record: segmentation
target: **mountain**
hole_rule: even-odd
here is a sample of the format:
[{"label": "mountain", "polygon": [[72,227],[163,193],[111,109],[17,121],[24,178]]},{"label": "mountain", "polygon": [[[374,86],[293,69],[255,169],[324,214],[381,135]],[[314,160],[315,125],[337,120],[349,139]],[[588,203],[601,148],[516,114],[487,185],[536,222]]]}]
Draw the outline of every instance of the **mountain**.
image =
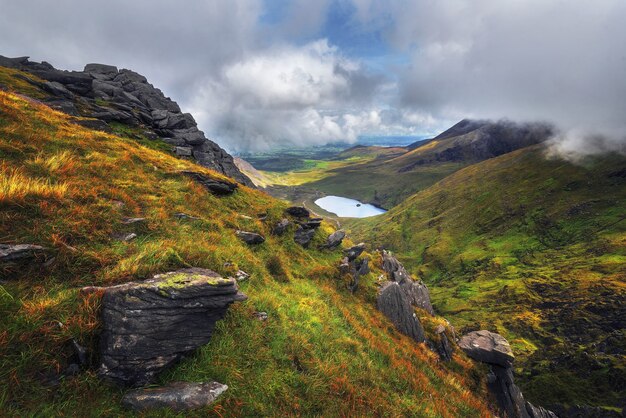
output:
[{"label": "mountain", "polygon": [[[213,403],[185,416],[453,416],[486,417],[495,409],[486,391],[486,367],[474,365],[456,346],[453,330],[443,318],[429,314],[425,285],[409,277],[394,257],[352,244],[344,234],[301,208],[296,208],[225,176],[229,159],[222,154],[211,169],[205,159],[181,158],[171,151],[172,136],[162,141],[140,134],[146,127],[79,116],[104,107],[116,115],[115,95],[105,103],[89,96],[86,74],[70,74],[71,83],[61,84],[73,94],[62,106],[88,107],[76,116],[54,110],[46,89],[52,83],[30,72],[0,67],[0,179],[0,411],[6,416],[145,416],[132,411],[143,398],[162,406],[164,392],[180,390],[173,405],[197,402],[207,392]],[[124,385],[141,385],[149,382],[153,387],[133,390]],[[160,410],[146,413],[166,416],[175,412]],[[180,114],[168,109],[168,120]],[[404,335],[408,323],[414,335]],[[122,111],[136,116],[135,109]]]},{"label": "mountain", "polygon": [[[464,120],[431,140],[417,142],[397,153],[395,148],[385,158],[383,153],[374,149],[370,152],[377,152],[382,155],[374,160],[359,164],[354,164],[328,171],[321,180],[306,185],[329,194],[336,194],[353,198],[389,209],[415,193],[432,185],[449,175],[466,166],[528,146],[546,141],[553,133],[552,127],[544,124],[520,124],[507,121],[490,122]],[[363,148],[360,153],[366,153]]]},{"label": "mountain", "polygon": [[[359,238],[372,241],[375,245],[393,250],[409,269],[429,284],[435,310],[459,326],[461,332],[485,328],[495,330],[509,339],[518,355],[517,368],[520,386],[531,401],[544,405],[561,404],[581,404],[624,408],[626,365],[624,359],[626,335],[626,158],[619,155],[590,157],[576,164],[557,158],[548,158],[542,144],[524,148],[465,167],[413,195],[382,216],[351,221],[349,229]],[[460,136],[458,126],[445,141],[467,143],[468,135],[480,138],[485,125]]]},{"label": "mountain", "polygon": [[87,126],[110,132],[118,128],[139,137],[155,140],[159,139],[172,146],[172,152],[181,157],[193,158],[201,165],[215,170],[233,178],[245,185],[252,186],[252,182],[236,168],[232,157],[215,143],[207,139],[199,129],[192,115],[188,113],[183,113],[177,103],[164,95],[162,91],[149,84],[144,76],[127,69],[118,70],[115,66],[99,64],[88,64],[83,71],[62,71],[45,62],[39,63],[29,61],[28,57],[10,58],[0,56],[0,66],[20,71],[12,73],[5,71],[5,79],[0,81],[0,89],[4,83],[10,85],[16,82],[6,77],[19,79],[34,87],[36,91],[28,90],[32,95],[52,107],[71,115],[97,119],[97,121],[80,121]]}]

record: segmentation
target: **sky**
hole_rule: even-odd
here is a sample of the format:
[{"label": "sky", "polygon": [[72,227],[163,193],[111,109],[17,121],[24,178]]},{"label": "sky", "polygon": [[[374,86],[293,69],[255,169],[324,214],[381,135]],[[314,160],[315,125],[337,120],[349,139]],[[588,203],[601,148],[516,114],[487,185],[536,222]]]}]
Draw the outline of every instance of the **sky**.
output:
[{"label": "sky", "polygon": [[0,0],[0,56],[29,56],[36,61],[46,60],[58,68],[79,70],[90,61],[136,70],[194,115],[202,131],[231,152],[266,150],[276,147],[318,145],[337,141],[354,142],[361,136],[433,136],[464,117],[550,122],[560,130],[553,147],[560,153],[573,155],[611,150],[626,151],[626,0],[257,0],[189,0],[178,2],[159,0],[109,0],[105,2],[78,0]]}]

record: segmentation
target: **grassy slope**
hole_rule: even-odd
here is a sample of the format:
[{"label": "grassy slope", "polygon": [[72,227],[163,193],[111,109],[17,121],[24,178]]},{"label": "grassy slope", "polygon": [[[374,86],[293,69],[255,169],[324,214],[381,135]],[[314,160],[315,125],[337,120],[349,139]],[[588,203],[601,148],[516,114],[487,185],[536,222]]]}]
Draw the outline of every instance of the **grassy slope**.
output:
[{"label": "grassy slope", "polygon": [[395,250],[407,266],[429,283],[437,311],[465,329],[484,327],[498,330],[512,341],[518,357],[519,379],[525,394],[541,405],[559,402],[617,406],[626,396],[625,326],[626,310],[626,159],[617,156],[589,159],[577,165],[557,159],[545,159],[542,148],[530,147],[473,165],[459,171],[431,187],[416,194],[383,216],[354,221],[352,230],[357,236]]},{"label": "grassy slope", "polygon": [[399,155],[395,152],[387,154],[379,154],[376,158],[330,169],[303,185],[309,188],[323,191],[328,194],[334,194],[354,198],[364,202],[372,203],[386,208],[390,208],[398,204],[411,195],[428,187],[466,165],[468,163],[450,162],[436,162],[423,165],[406,172],[398,172],[415,160],[421,159],[446,146],[441,145],[437,146],[437,141],[431,141],[426,144],[414,150]]},{"label": "grassy slope", "polygon": [[[246,416],[302,414],[454,417],[488,415],[484,404],[472,390],[483,393],[485,388],[471,377],[479,374],[465,358],[457,354],[453,363],[444,365],[423,345],[417,345],[397,333],[374,308],[373,299],[379,269],[365,278],[363,289],[354,296],[345,290],[345,278],[337,278],[336,266],[340,253],[303,249],[294,244],[291,233],[279,238],[270,236],[268,226],[279,218],[285,205],[261,192],[243,187],[232,196],[217,198],[178,172],[182,169],[195,169],[213,177],[217,174],[135,140],[91,131],[69,123],[67,116],[13,94],[0,91],[0,242],[38,243],[50,248],[55,259],[46,267],[1,270],[0,295],[0,410],[7,415],[47,415],[116,416],[129,413],[119,409],[120,390],[99,381],[92,370],[52,383],[69,356],[68,341],[73,337],[86,346],[94,347],[98,329],[98,296],[81,297],[77,289],[86,285],[105,285],[146,277],[150,274],[188,266],[207,267],[226,275],[240,267],[253,275],[241,288],[249,297],[247,302],[234,305],[209,344],[163,377],[163,381],[213,379],[230,385],[229,391],[209,410],[198,415]],[[268,239],[266,243],[250,249],[233,236],[237,228],[262,232]],[[124,217],[147,217],[147,224],[133,229],[119,222]],[[140,237],[125,244],[111,238],[112,234],[132,231]],[[199,221],[177,221],[172,215],[181,211],[203,219]],[[264,323],[253,318],[254,311],[267,311],[270,319]],[[257,213],[269,213],[267,224],[255,219]],[[324,239],[321,231],[315,241]]]}]

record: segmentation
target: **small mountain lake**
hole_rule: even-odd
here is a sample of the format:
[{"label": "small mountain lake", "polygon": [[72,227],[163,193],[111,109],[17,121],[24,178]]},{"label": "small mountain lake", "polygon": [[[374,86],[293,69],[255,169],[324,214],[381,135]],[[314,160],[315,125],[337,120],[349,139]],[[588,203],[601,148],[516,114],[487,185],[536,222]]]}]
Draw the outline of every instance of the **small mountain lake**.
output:
[{"label": "small mountain lake", "polygon": [[313,202],[319,207],[340,217],[364,218],[379,215],[387,211],[370,204],[365,204],[353,199],[336,196],[327,196],[316,200]]}]

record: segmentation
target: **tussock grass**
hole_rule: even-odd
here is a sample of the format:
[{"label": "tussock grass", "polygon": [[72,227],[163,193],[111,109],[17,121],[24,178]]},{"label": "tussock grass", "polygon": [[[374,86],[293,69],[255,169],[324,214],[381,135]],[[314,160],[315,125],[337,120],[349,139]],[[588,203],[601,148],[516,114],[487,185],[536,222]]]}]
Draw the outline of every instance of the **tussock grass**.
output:
[{"label": "tussock grass", "polygon": [[4,164],[0,166],[0,204],[9,204],[7,203],[17,204],[25,202],[28,198],[37,198],[60,199],[64,197],[68,191],[68,186],[64,183],[54,183],[49,179],[34,178],[26,175],[22,169],[18,168],[8,168]]}]

